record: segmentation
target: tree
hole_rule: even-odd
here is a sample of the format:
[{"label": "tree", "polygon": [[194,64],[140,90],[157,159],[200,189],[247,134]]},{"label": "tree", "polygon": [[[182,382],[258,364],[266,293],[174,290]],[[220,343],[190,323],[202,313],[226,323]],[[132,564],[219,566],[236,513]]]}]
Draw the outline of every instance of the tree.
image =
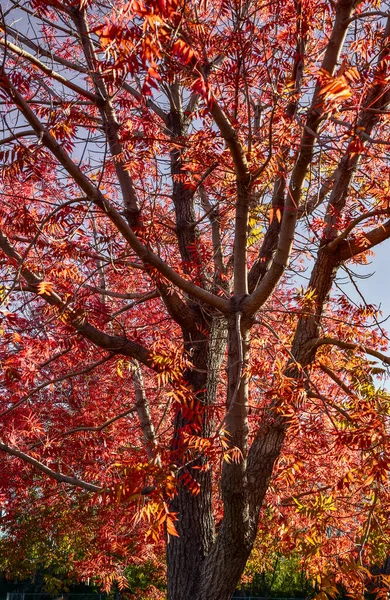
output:
[{"label": "tree", "polygon": [[95,0],[10,0],[4,10],[0,41],[3,52],[0,80],[3,113],[1,222],[2,318],[1,483],[6,515],[37,496],[42,503],[76,502],[99,517],[100,554],[80,569],[112,581],[131,544],[145,534],[149,543],[137,551],[145,553],[166,532],[169,600],[224,600],[232,596],[258,534],[284,548],[299,546],[322,592],[332,594],[341,580],[356,594],[362,593],[371,559],[382,561],[387,551],[388,521],[389,397],[376,387],[388,342],[377,308],[362,300],[354,304],[340,285],[339,274],[354,280],[353,265],[366,263],[375,247],[390,236],[388,133],[390,20],[386,3],[354,0],[215,1],[141,0],[111,3]]}]

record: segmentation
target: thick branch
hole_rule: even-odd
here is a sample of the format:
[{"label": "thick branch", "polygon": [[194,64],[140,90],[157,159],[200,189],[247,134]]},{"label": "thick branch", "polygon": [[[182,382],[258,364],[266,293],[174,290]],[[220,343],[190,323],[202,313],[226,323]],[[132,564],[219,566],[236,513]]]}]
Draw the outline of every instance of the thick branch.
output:
[{"label": "thick branch", "polygon": [[168,286],[163,283],[158,283],[158,288],[161,298],[169,314],[182,329],[184,331],[192,331],[197,328],[199,315],[188,303],[184,301],[176,291],[172,291],[169,286]]},{"label": "thick branch", "polygon": [[[263,242],[261,246],[258,258],[253,265],[249,273],[248,280],[248,290],[250,294],[255,290],[267,272],[271,265],[278,243],[280,233],[281,225],[280,219],[273,218],[265,234]],[[286,108],[286,114],[289,118],[293,118],[297,110],[298,102],[298,97],[302,82],[304,67],[304,61],[306,46],[306,41],[304,36],[302,36],[302,4],[299,2],[295,4],[297,13],[296,26],[297,31],[296,54],[291,81],[294,82],[294,88],[291,92],[291,99]],[[272,197],[272,206],[273,214],[283,214],[285,200],[286,184],[287,178],[285,164],[290,151],[290,147],[287,143],[281,150],[281,156],[278,160],[279,166],[279,174],[275,182]],[[272,156],[272,141],[274,112],[272,112],[270,120],[269,131],[269,153],[265,162],[255,175],[256,178],[264,171]]]},{"label": "thick branch", "polygon": [[135,408],[137,412],[143,434],[146,444],[146,450],[149,460],[159,465],[161,464],[161,459],[157,450],[157,441],[155,433],[155,429],[152,420],[149,403],[145,391],[142,373],[139,363],[134,360],[133,363],[133,376],[136,401]]},{"label": "thick branch", "polygon": [[387,220],[385,223],[370,231],[364,233],[361,240],[353,241],[343,240],[338,245],[338,250],[337,254],[340,261],[345,261],[365,252],[376,246],[386,240],[390,237],[390,220]]},{"label": "thick branch", "polygon": [[[249,293],[252,294],[264,277],[271,265],[278,243],[281,225],[281,223],[275,216],[269,225],[259,252],[259,256],[254,263],[249,273],[248,280],[248,285]],[[286,178],[284,172],[276,180],[274,186],[272,200],[272,207],[275,215],[277,210],[282,212],[284,204],[284,200],[286,187]]]},{"label": "thick branch", "polygon": [[226,273],[226,269],[222,250],[221,235],[220,224],[219,220],[218,209],[216,206],[212,206],[207,193],[202,184],[198,189],[202,205],[202,207],[209,218],[212,230],[212,236],[213,252],[215,269],[224,274]]},{"label": "thick branch", "polygon": [[250,176],[250,173],[244,149],[239,139],[237,131],[235,130],[226,114],[221,108],[215,98],[212,102],[210,110],[216,124],[231,153],[237,177],[237,179],[247,181]]},{"label": "thick branch", "polygon": [[[329,252],[329,244],[339,236],[339,223],[347,202],[349,192],[361,155],[360,153],[350,154],[347,148],[335,172],[334,184],[329,200],[325,217],[326,225],[323,232],[317,258],[312,271],[308,287],[315,296],[315,303],[311,314],[306,314],[300,318],[293,341],[292,351],[296,359],[302,366],[306,366],[314,359],[316,350],[310,340],[319,338],[320,323],[324,308],[328,300],[331,288],[341,261],[340,252]],[[390,98],[390,93],[384,80],[374,74],[373,80],[364,100],[362,112],[357,123],[357,130],[370,133],[375,126],[379,118],[377,114],[365,108],[377,107],[386,107]],[[390,33],[390,19],[385,28],[382,40],[382,49],[379,54],[380,58],[387,46],[388,37]],[[342,241],[339,245],[339,249],[348,242]],[[382,68],[379,62],[377,68],[380,74]]]},{"label": "thick branch", "polygon": [[[203,278],[203,267],[198,250],[199,232],[197,224],[194,203],[195,190],[186,186],[182,179],[184,165],[183,154],[183,148],[181,144],[174,143],[170,152],[170,165],[172,181],[172,199],[175,209],[176,233],[181,258],[184,270],[188,270],[190,264],[196,264],[200,277]],[[168,117],[168,132],[173,142],[181,141],[187,134],[191,119],[191,115],[185,116],[182,109],[181,96],[177,81],[168,88],[171,108]]]},{"label": "thick branch", "polygon": [[230,151],[233,161],[235,169],[237,186],[237,195],[235,221],[235,228],[233,249],[234,263],[234,293],[238,295],[244,295],[248,293],[247,263],[247,238],[250,195],[251,176],[244,149],[239,139],[238,133],[232,125],[227,116],[216,101],[214,100],[211,105],[210,111],[218,128]]},{"label": "thick branch", "polygon": [[338,247],[341,242],[347,238],[349,234],[358,224],[367,219],[377,216],[388,214],[390,211],[389,209],[375,210],[363,214],[351,221],[351,222],[341,234],[330,242],[327,246],[329,251],[334,251]]},{"label": "thick branch", "polygon": [[135,227],[139,225],[139,217],[140,211],[132,177],[124,165],[125,157],[123,148],[118,135],[119,129],[119,124],[104,81],[98,70],[95,57],[94,50],[87,23],[85,10],[75,10],[73,13],[73,19],[80,37],[86,60],[95,89],[98,100],[98,106],[104,125],[111,154],[114,160],[115,169],[120,186],[126,215],[128,221],[131,227]]}]

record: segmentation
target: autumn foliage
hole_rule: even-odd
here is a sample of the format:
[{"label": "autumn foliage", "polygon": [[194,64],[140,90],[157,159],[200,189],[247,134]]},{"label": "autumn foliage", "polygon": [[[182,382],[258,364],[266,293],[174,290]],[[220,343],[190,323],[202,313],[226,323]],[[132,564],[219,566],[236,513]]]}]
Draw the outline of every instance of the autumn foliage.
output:
[{"label": "autumn foliage", "polygon": [[107,590],[114,582],[125,587],[125,566],[151,560],[160,565],[162,544],[166,544],[168,600],[228,600],[238,583],[254,544],[259,567],[266,568],[274,554],[298,555],[321,600],[336,596],[342,585],[351,597],[362,598],[365,590],[385,596],[390,582],[383,566],[389,553],[389,397],[385,384],[388,338],[380,311],[358,291],[358,302],[351,301],[343,277],[359,290],[355,271],[374,258],[375,247],[390,238],[389,101],[389,7],[378,0],[273,0],[159,0],[106,3],[95,0],[8,0],[1,14],[0,102],[2,111],[0,225],[1,312],[0,491],[7,569],[13,572],[32,541],[46,553],[45,539],[66,550],[75,577],[97,579]]}]

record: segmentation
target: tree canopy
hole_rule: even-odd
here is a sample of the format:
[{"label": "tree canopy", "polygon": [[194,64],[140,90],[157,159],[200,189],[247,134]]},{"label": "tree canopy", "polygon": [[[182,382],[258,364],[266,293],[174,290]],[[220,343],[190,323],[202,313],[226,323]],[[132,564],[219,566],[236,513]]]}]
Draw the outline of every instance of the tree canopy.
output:
[{"label": "tree canopy", "polygon": [[[0,224],[1,318],[0,482],[3,526],[19,542],[41,514],[42,527],[62,535],[67,529],[75,548],[74,567],[81,577],[99,576],[106,586],[123,581],[126,565],[149,559],[166,543],[168,600],[226,600],[232,596],[255,542],[263,565],[275,553],[298,553],[323,599],[334,596],[341,583],[357,599],[368,589],[384,595],[389,582],[384,574],[371,575],[371,565],[381,566],[389,551],[389,397],[385,385],[388,338],[380,311],[360,293],[354,271],[374,258],[375,248],[390,237],[389,101],[389,6],[379,0],[144,0],[7,0],[1,14],[0,102],[2,111]],[[359,293],[355,303],[341,284],[346,277]]]}]

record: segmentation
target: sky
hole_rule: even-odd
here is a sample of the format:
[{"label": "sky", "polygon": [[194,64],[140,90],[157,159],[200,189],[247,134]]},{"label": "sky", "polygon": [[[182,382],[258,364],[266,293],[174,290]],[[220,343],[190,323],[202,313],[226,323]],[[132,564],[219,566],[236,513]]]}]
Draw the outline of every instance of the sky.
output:
[{"label": "sky", "polygon": [[[356,279],[356,282],[366,301],[380,307],[383,313],[383,317],[390,316],[390,241],[389,239],[376,248],[375,256],[371,258],[370,264],[354,268],[355,272],[361,275],[372,275],[364,279]],[[354,301],[361,303],[361,300],[352,285],[349,282],[344,288]],[[389,324],[387,328],[390,332],[390,318]]]},{"label": "sky", "polygon": [[[387,240],[376,248],[375,256],[371,258],[370,264],[354,269],[360,275],[369,275],[371,276],[363,279],[355,279],[360,291],[368,304],[373,304],[380,308],[382,312],[382,316],[379,320],[383,331],[390,334],[390,240]],[[347,283],[343,288],[350,298],[357,303],[362,304],[361,299],[351,283]],[[390,393],[390,377],[389,368],[385,379],[376,378],[378,386],[385,389]],[[378,366],[382,367],[386,366],[382,362],[378,361]],[[390,351],[384,353],[390,356]]]}]

